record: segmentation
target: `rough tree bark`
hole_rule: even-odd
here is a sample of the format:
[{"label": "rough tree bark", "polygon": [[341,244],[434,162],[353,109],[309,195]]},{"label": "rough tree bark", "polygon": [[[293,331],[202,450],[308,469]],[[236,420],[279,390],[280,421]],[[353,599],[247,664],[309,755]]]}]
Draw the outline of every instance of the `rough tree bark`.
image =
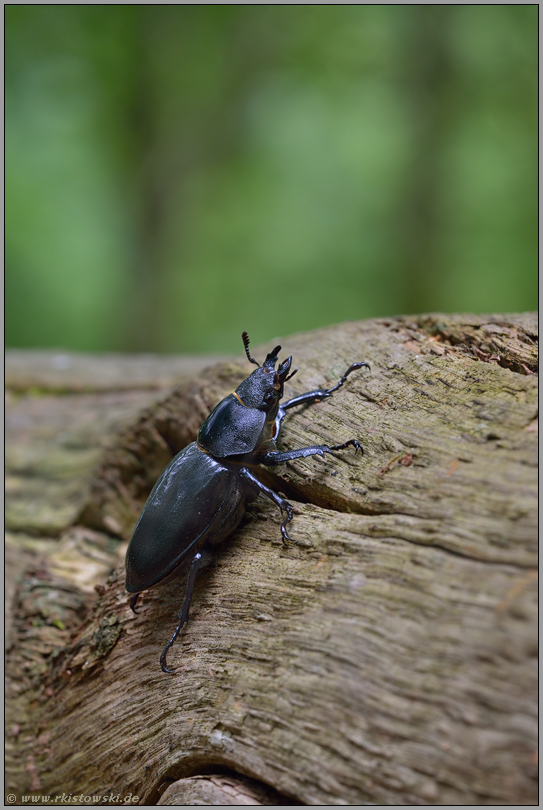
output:
[{"label": "rough tree bark", "polygon": [[[251,371],[246,362],[224,362],[187,379],[166,395],[167,375],[143,374],[134,385],[92,383],[49,385],[42,379],[39,397],[30,397],[15,370],[8,382],[10,411],[8,419],[8,571],[11,626],[8,655],[8,793],[21,794],[102,796],[101,805],[132,794],[141,804],[528,805],[536,803],[537,591],[537,320],[534,314],[479,316],[428,315],[350,323],[281,341],[300,369],[286,396],[335,382],[353,360],[369,361],[372,372],[358,371],[333,398],[293,414],[284,424],[283,448],[360,438],[366,453],[361,457],[348,450],[333,458],[298,460],[278,471],[274,485],[289,496],[295,513],[290,532],[300,545],[282,547],[277,509],[260,497],[196,588],[190,624],[169,655],[175,676],[163,675],[157,659],[174,626],[183,586],[178,579],[144,594],[138,616],[131,614],[123,587],[122,553],[148,491],[171,455],[191,440],[210,409]],[[126,378],[122,358],[115,369],[118,382]]]}]

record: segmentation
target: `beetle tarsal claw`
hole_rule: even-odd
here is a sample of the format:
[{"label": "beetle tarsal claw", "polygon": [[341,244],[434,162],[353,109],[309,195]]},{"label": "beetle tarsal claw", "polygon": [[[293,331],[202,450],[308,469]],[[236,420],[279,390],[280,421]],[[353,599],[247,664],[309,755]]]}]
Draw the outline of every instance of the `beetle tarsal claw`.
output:
[{"label": "beetle tarsal claw", "polygon": [[177,454],[160,476],[139,518],[126,555],[126,588],[131,593],[130,608],[135,612],[139,593],[163,582],[173,573],[187,574],[184,597],[175,631],[160,655],[160,665],[166,674],[175,674],[167,665],[167,655],[188,621],[191,601],[198,572],[212,561],[213,548],[232,534],[242,521],[248,504],[261,493],[282,509],[281,538],[285,545],[295,544],[309,549],[313,544],[291,538],[287,530],[294,513],[289,503],[258,479],[254,472],[261,464],[270,467],[298,459],[324,455],[353,446],[356,454],[364,452],[361,444],[354,438],[338,446],[316,445],[281,452],[276,445],[286,413],[291,408],[310,405],[329,397],[343,385],[354,370],[370,366],[363,362],[353,363],[335,386],[328,389],[312,390],[298,395],[281,404],[284,383],[293,377],[297,369],[291,372],[292,356],[278,363],[279,345],[267,354],[262,366],[250,355],[248,334],[244,331],[242,338],[247,359],[257,367],[238,387],[235,392],[222,400],[203,423],[196,440]]},{"label": "beetle tarsal claw", "polygon": [[162,670],[166,673],[170,674],[174,674],[176,670],[170,670],[167,665],[166,660],[167,654],[173,645],[179,634],[180,628],[178,627],[174,633],[174,634],[168,643],[165,647],[160,657],[160,662]]},{"label": "beetle tarsal claw", "polygon": [[286,532],[282,533],[282,540],[284,545],[287,546],[291,544],[295,545],[299,545],[301,544],[299,540],[291,538],[289,534]]},{"label": "beetle tarsal claw", "polygon": [[286,504],[285,507],[285,511],[287,512],[287,516],[284,520],[281,526],[281,531],[283,543],[287,545],[290,543],[295,544],[299,544],[299,541],[292,538],[289,535],[286,527],[293,517],[293,513],[290,505]]}]

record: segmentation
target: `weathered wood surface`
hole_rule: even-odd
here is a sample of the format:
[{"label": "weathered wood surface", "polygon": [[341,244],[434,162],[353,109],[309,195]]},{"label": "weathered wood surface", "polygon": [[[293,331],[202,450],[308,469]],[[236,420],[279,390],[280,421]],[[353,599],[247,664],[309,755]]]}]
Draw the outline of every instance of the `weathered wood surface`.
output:
[{"label": "weathered wood surface", "polygon": [[[300,545],[282,547],[277,509],[259,497],[243,525],[197,584],[189,626],[169,655],[176,675],[163,675],[157,659],[175,624],[183,582],[174,581],[144,594],[137,618],[129,610],[120,566],[105,584],[106,571],[118,564],[146,494],[170,456],[192,439],[209,410],[251,370],[247,363],[225,363],[195,376],[166,396],[138,382],[140,388],[71,394],[71,424],[61,426],[65,396],[44,404],[42,429],[49,432],[40,456],[29,396],[11,395],[12,420],[25,416],[7,466],[21,508],[8,507],[9,549],[23,549],[10,570],[23,576],[13,594],[14,622],[8,659],[8,765],[6,790],[17,793],[138,795],[141,804],[198,804],[481,805],[536,804],[537,589],[537,322],[534,314],[497,316],[423,316],[350,323],[281,341],[300,369],[286,396],[335,382],[353,360],[370,361],[372,372],[357,371],[333,398],[298,412],[284,422],[283,448],[360,438],[366,453],[361,459],[348,449],[334,458],[298,460],[282,468],[275,483],[292,499],[295,515],[290,532]],[[60,446],[79,447],[73,436],[85,433],[76,415],[83,397],[97,398],[77,464],[53,464],[54,435],[65,433]]]}]

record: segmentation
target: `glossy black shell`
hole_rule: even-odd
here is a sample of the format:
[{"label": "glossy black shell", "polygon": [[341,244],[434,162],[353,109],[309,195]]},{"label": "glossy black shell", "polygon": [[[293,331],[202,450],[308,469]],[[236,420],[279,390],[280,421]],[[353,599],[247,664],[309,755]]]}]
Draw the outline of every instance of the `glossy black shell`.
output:
[{"label": "glossy black shell", "polygon": [[217,405],[200,429],[198,436],[198,443],[209,452],[215,456],[223,458],[234,455],[252,453],[259,443],[266,418],[266,412],[252,407],[248,407],[240,402],[234,394],[230,394]]},{"label": "glossy black shell", "polygon": [[246,502],[256,499],[258,491],[250,488],[239,476],[235,467],[231,468],[208,454],[195,443],[191,443],[174,457],[155,484],[136,526],[127,552],[126,563],[126,591],[136,593],[149,588],[165,579],[177,569],[181,570],[190,563],[199,546],[218,543],[235,530],[244,515]]}]

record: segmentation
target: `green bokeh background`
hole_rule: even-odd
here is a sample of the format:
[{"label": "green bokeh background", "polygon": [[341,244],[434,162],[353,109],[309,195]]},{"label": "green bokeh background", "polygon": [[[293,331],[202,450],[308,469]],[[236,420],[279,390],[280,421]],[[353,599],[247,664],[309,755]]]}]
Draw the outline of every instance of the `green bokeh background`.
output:
[{"label": "green bokeh background", "polygon": [[537,123],[538,5],[6,5],[6,345],[104,351],[239,352],[241,330],[249,331],[253,343],[346,320],[425,311],[520,311],[537,307]]}]

